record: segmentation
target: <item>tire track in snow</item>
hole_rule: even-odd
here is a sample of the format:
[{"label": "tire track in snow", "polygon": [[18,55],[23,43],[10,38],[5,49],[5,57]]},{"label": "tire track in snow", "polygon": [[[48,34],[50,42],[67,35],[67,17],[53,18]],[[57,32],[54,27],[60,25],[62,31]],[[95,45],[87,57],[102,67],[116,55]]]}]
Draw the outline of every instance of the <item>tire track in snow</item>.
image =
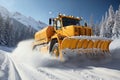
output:
[{"label": "tire track in snow", "polygon": [[[98,76],[99,75],[93,74],[89,71],[90,70],[82,66],[82,68],[80,63],[73,63],[73,65],[71,65],[70,63],[64,64],[64,66],[66,66],[67,68],[73,69],[73,73],[72,74],[73,77],[75,75],[76,77],[78,77],[78,78],[81,77],[81,79],[83,79],[83,80],[105,80],[102,78],[102,76],[100,77]],[[78,76],[76,76],[77,74]],[[78,77],[78,76],[80,76]],[[88,66],[87,66],[88,67]],[[79,80],[79,79],[78,79]]]},{"label": "tire track in snow", "polygon": [[[102,79],[96,76],[94,75],[96,74],[92,75],[88,73],[87,73],[81,69],[80,69],[74,65],[69,64],[65,65],[67,64],[59,64],[59,68],[57,69],[53,68],[55,69],[51,68],[39,68],[38,71],[41,71],[45,73],[46,71],[46,74],[51,75],[53,75],[59,77],[60,79],[61,80],[65,79],[66,80],[75,80],[84,79],[89,80],[89,78],[95,78],[92,80],[97,80],[95,79],[100,80]],[[76,71],[77,69],[79,72],[78,74]]]},{"label": "tire track in snow", "polygon": [[[8,70],[9,72],[8,64],[9,66],[8,61],[8,60],[3,52],[2,54],[0,50],[0,80],[8,80],[8,75],[9,77]],[[2,73],[2,77],[1,75]]]},{"label": "tire track in snow", "polygon": [[9,54],[5,54],[6,57],[9,62],[9,80],[22,80],[22,79],[18,70],[15,64],[11,58]]},{"label": "tire track in snow", "polygon": [[83,76],[81,77],[85,80],[106,80],[104,77],[99,75],[95,73],[93,73],[89,70],[82,70],[81,72],[79,71],[75,71],[75,73],[77,73],[81,76]]},{"label": "tire track in snow", "polygon": [[[51,68],[44,68],[42,67],[37,70],[45,73],[48,75],[56,76],[60,78],[60,80],[64,80],[62,79],[69,80],[77,80],[81,79],[86,80],[104,80],[109,79],[107,78],[111,75],[107,76],[107,74],[104,74],[108,77],[102,76],[99,74],[98,75],[99,72],[93,69],[86,65],[85,67],[81,66],[82,64],[77,63],[73,64],[75,63],[70,64],[72,63],[68,63],[62,64],[61,63],[56,66],[56,63],[55,66],[57,67],[53,68],[55,67]],[[114,77],[113,79],[115,79]],[[58,69],[55,69],[56,68]],[[91,72],[92,71],[94,72]],[[102,72],[101,73],[102,75]]]},{"label": "tire track in snow", "polygon": [[53,80],[62,80],[55,75],[51,73],[47,70],[47,71],[43,69],[40,68],[38,71],[41,73],[47,75],[45,76],[49,76],[47,77]]},{"label": "tire track in snow", "polygon": [[96,70],[95,75],[97,71],[97,75],[99,72],[100,76],[102,73],[102,75],[106,75],[105,77],[109,78],[107,76],[109,76],[114,79],[120,79],[120,75],[119,77],[120,71],[115,71],[114,73],[114,70],[112,70],[104,68],[94,68],[93,66],[94,70],[95,72]]},{"label": "tire track in snow", "polygon": [[[25,72],[27,77],[29,77],[29,79],[27,80],[49,80],[51,79],[47,76],[46,76],[44,72],[40,72],[38,71],[34,68],[28,65],[24,64],[21,65],[23,66],[19,66],[20,69]],[[58,80],[60,79],[56,79],[52,78],[52,80]]]},{"label": "tire track in snow", "polygon": [[[0,56],[5,57],[2,59],[3,61],[1,65],[1,67],[0,65],[1,70],[5,70],[5,66],[6,67],[8,62],[8,58],[6,58],[5,54],[1,54],[0,52]],[[3,59],[4,59],[5,60],[3,60]]]},{"label": "tire track in snow", "polygon": [[[92,80],[104,80],[100,77],[95,74],[92,74],[91,73],[84,70],[79,70],[78,68],[77,71],[76,70],[72,70],[72,69],[71,70],[60,70],[60,69],[53,69],[52,70],[48,68],[40,68],[39,71],[42,71],[43,73],[46,73],[48,75],[56,76],[60,78],[60,80],[66,79],[65,80],[80,80],[80,79],[83,79],[83,80],[90,80],[91,78]],[[77,71],[79,71],[77,72]],[[57,80],[58,80],[58,79]]]},{"label": "tire track in snow", "polygon": [[[62,70],[58,70],[52,69],[53,70],[46,68],[40,68],[37,70],[44,73],[52,79],[53,78],[55,78],[57,80],[64,80],[62,79],[67,80],[72,80],[69,78],[73,78],[73,76],[72,76],[68,73]],[[75,80],[77,80],[76,78]],[[75,78],[75,77],[74,76],[74,78]]]},{"label": "tire track in snow", "polygon": [[[79,80],[81,77],[79,74],[76,74],[74,73],[74,68],[73,69],[70,67],[71,69],[70,70],[68,66],[66,66],[65,64],[61,64],[60,62],[59,64],[56,65],[56,64],[54,64],[54,67],[56,66],[56,68],[41,67],[38,69],[38,71],[46,73],[47,75],[55,76],[56,77],[57,76],[61,80],[65,79],[65,80]],[[56,69],[56,68],[58,68]]]},{"label": "tire track in snow", "polygon": [[[42,74],[44,73],[39,73],[36,68],[34,68],[30,65],[27,64],[23,62],[22,63],[18,61],[19,62],[15,61],[15,58],[13,56],[9,55],[10,58],[16,67],[18,72],[19,72],[19,74],[21,78],[21,80],[49,80],[49,78],[45,75]],[[56,78],[55,80],[57,80]],[[53,80],[53,79],[52,78],[52,80]]]}]

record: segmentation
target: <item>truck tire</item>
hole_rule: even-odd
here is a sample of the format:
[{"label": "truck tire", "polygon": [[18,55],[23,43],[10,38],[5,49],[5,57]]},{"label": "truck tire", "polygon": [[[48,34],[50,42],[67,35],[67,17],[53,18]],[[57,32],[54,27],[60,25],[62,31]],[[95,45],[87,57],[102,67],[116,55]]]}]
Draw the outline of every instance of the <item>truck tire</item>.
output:
[{"label": "truck tire", "polygon": [[51,54],[56,57],[59,57],[59,50],[58,43],[55,43],[52,48]]}]

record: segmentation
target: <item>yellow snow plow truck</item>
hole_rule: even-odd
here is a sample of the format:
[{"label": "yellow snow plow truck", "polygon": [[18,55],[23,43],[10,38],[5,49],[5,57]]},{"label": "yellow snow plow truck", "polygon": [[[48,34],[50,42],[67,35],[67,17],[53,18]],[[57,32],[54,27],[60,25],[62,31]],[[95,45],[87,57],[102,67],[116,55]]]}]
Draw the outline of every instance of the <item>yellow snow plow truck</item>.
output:
[{"label": "yellow snow plow truck", "polygon": [[60,14],[59,13],[58,17],[54,18],[50,18],[49,20],[49,24],[50,26],[45,27],[45,28],[35,33],[35,41],[33,43],[33,49],[36,49],[43,53],[49,53],[54,56],[59,57],[61,59],[63,58],[65,54],[71,55],[72,54],[79,54],[77,55],[85,54],[87,56],[93,56],[91,57],[99,56],[103,56],[107,54],[108,55],[110,54],[109,50],[109,46],[112,40],[103,37],[95,36],[93,35],[92,28],[88,26],[87,27],[87,23],[84,24],[84,26],[80,24],[80,22],[82,19],[82,18],[71,16],[67,16]]}]

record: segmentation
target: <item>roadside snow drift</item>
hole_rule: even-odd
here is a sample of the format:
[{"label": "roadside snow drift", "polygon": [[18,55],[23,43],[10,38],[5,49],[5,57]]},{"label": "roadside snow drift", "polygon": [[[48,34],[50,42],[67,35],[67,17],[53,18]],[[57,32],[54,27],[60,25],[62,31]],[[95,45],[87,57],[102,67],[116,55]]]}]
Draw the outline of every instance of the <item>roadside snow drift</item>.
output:
[{"label": "roadside snow drift", "polygon": [[115,40],[110,44],[109,49],[110,47],[110,51],[111,53],[113,58],[117,58],[120,59],[120,39],[117,39]]}]

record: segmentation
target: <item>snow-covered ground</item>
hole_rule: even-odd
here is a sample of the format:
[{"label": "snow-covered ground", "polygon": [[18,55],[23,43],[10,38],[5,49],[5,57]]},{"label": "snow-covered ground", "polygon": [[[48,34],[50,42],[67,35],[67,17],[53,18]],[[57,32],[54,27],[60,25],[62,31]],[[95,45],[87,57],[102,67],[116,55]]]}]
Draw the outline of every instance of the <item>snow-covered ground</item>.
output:
[{"label": "snow-covered ground", "polygon": [[[13,50],[13,52],[11,52],[13,48],[0,48],[0,80],[120,80],[120,40],[116,40],[111,43],[110,48],[112,57],[109,58],[109,60],[93,60],[85,59],[81,59],[78,57],[74,57],[69,60],[70,61],[61,62],[57,59],[54,58],[49,55],[45,55],[45,53],[41,54],[32,50],[32,40],[30,40],[26,41],[20,42],[16,49]],[[11,50],[10,52],[8,51]]]}]

